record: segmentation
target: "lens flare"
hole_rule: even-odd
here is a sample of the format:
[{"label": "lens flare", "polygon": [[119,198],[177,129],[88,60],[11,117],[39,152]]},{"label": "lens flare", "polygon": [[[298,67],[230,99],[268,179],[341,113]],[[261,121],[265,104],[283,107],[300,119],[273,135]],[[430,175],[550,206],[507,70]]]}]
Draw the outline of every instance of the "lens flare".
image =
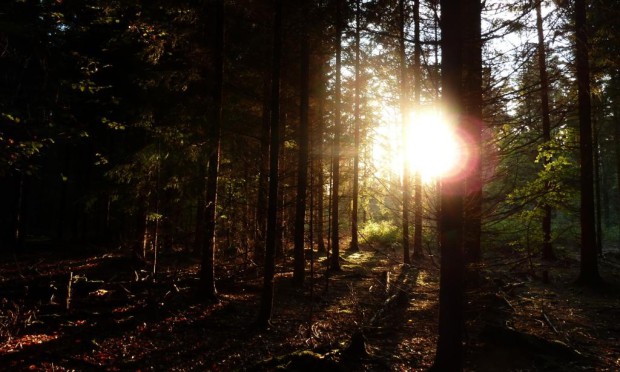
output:
[{"label": "lens flare", "polygon": [[459,175],[467,163],[466,147],[462,138],[453,127],[439,112],[415,112],[411,114],[406,137],[406,146],[404,154],[409,162],[410,170],[419,172],[425,181],[443,177],[453,177]]}]

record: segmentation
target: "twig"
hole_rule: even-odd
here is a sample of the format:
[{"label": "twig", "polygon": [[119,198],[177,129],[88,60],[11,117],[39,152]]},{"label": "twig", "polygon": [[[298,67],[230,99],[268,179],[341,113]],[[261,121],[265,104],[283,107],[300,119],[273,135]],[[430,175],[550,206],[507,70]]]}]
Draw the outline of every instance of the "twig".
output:
[{"label": "twig", "polygon": [[70,310],[70,308],[72,292],[73,272],[70,272],[70,275],[67,287],[66,307],[66,310]]},{"label": "twig", "polygon": [[515,308],[507,298],[505,293],[501,290],[498,293],[499,297],[503,299],[508,306],[516,313],[517,312]]},{"label": "twig", "polygon": [[546,313],[543,306],[542,313],[542,315],[545,322],[556,334],[560,335],[559,331],[557,329],[551,321],[547,314]]}]

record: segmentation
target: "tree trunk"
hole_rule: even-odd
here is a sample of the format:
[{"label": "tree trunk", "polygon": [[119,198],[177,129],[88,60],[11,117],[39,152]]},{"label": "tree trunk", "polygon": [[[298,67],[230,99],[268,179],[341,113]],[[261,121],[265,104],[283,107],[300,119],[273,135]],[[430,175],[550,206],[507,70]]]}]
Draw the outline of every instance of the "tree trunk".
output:
[{"label": "tree trunk", "polygon": [[581,259],[580,272],[578,280],[579,283],[592,286],[598,284],[601,280],[598,269],[597,256],[595,241],[593,176],[593,163],[590,86],[588,47],[588,35],[586,23],[586,9],[585,0],[575,0],[576,56],[576,77],[578,88],[578,99],[580,146],[580,160],[581,164],[580,177],[581,196],[580,200],[581,248]]},{"label": "tree trunk", "polygon": [[[600,161],[599,132],[598,121],[595,115],[593,121],[593,135],[594,139],[593,143],[594,147],[594,184],[595,190],[594,190],[596,206],[595,214],[596,218],[596,233],[595,238],[597,255],[601,256],[603,253],[603,242],[602,219],[601,188],[601,174],[600,170],[601,166]],[[598,105],[595,104],[595,112]]]},{"label": "tree trunk", "polygon": [[[546,50],[544,42],[543,19],[542,20],[541,4],[542,0],[536,2],[537,29],[538,37],[538,62],[540,82],[541,86],[540,91],[543,132],[543,152],[548,149],[551,141],[550,126],[549,91],[549,86],[546,61]],[[542,258],[546,260],[554,259],[555,257],[552,247],[551,238],[551,221],[552,207],[546,203],[542,203],[543,212],[542,227],[543,237]],[[546,181],[545,188],[545,198],[550,189],[550,184]],[[543,156],[543,167],[548,164],[547,156]]]},{"label": "tree trunk", "polygon": [[[616,178],[617,196],[620,201],[620,95],[616,92],[614,99],[613,112],[614,119],[613,123],[615,130],[614,132],[616,161]],[[616,203],[616,214],[617,222],[616,220],[618,234],[617,239],[617,247],[620,248],[620,203]],[[620,71],[618,71],[613,75],[612,81],[616,87],[620,86]]]},{"label": "tree trunk", "polygon": [[280,60],[282,44],[282,0],[275,0],[274,9],[272,77],[271,119],[270,124],[270,153],[268,215],[267,220],[267,232],[265,250],[264,279],[260,308],[257,321],[258,325],[267,328],[270,324],[273,306],[275,263],[276,245],[278,226],[278,201],[280,129]]},{"label": "tree trunk", "polygon": [[261,134],[260,155],[257,199],[256,214],[256,223],[254,260],[257,264],[264,259],[265,241],[266,237],[267,219],[266,212],[268,208],[268,203],[267,199],[269,186],[268,180],[269,164],[269,153],[270,149],[269,145],[270,129],[270,94],[271,73],[265,68],[263,105]]},{"label": "tree trunk", "polygon": [[[413,10],[414,34],[414,80],[415,84],[414,97],[414,110],[420,110],[422,83],[421,56],[422,53],[420,37],[420,13],[419,15],[420,0],[415,0]],[[423,211],[422,198],[422,180],[420,172],[416,170],[414,177],[414,231],[413,254],[414,258],[420,258],[422,255],[422,215]]]},{"label": "tree trunk", "polygon": [[361,83],[360,78],[360,0],[356,0],[356,18],[355,41],[355,91],[354,114],[354,153],[353,176],[352,204],[351,227],[351,238],[350,249],[353,251],[359,251],[358,232],[358,220],[359,180],[360,124],[360,87]]},{"label": "tree trunk", "polygon": [[[464,301],[463,209],[464,185],[457,175],[443,179],[441,184],[439,225],[441,256],[439,306],[439,336],[433,370],[442,371],[462,371],[463,359]],[[462,125],[463,104],[465,93],[461,88],[462,76],[464,68],[462,55],[464,47],[463,30],[468,29],[475,20],[472,16],[472,12],[467,12],[467,6],[472,4],[466,0],[457,1],[449,0],[442,0],[440,4],[442,10],[440,22],[442,34],[442,82],[443,106],[446,111],[446,118],[458,127]]]},{"label": "tree trunk", "polygon": [[301,70],[300,93],[300,116],[299,139],[299,149],[298,170],[295,221],[294,244],[294,267],[293,280],[298,285],[302,285],[304,281],[305,265],[304,251],[306,200],[306,194],[308,178],[308,153],[309,149],[308,144],[308,130],[309,122],[308,118],[309,100],[309,59],[308,26],[307,15],[309,10],[308,5],[308,0],[301,0],[300,8],[302,21],[301,46]]},{"label": "tree trunk", "polygon": [[336,0],[336,36],[335,40],[336,46],[335,98],[334,107],[335,105],[334,138],[332,153],[333,170],[332,183],[332,191],[331,195],[332,199],[331,208],[331,246],[332,252],[330,269],[340,271],[339,234],[339,194],[340,172],[340,157],[341,117],[341,61],[342,47],[341,43],[343,22],[342,17],[342,0]]},{"label": "tree trunk", "polygon": [[[320,98],[319,105],[319,118],[318,122],[316,146],[317,156],[317,162],[316,166],[318,179],[316,188],[317,194],[317,212],[316,231],[317,251],[320,253],[326,253],[327,251],[325,244],[324,229],[324,184],[325,180],[324,178],[323,159],[324,113],[325,92],[323,91]],[[320,76],[324,76],[322,72]]]},{"label": "tree trunk", "polygon": [[408,114],[408,106],[409,102],[408,93],[408,84],[405,37],[405,0],[399,0],[399,13],[400,33],[399,42],[400,64],[400,102],[402,143],[403,161],[402,190],[402,223],[403,245],[403,255],[404,263],[410,264],[410,249],[409,218],[411,194],[410,185],[410,181],[409,160],[405,154],[405,150],[408,144],[407,138]]},{"label": "tree trunk", "polygon": [[217,295],[215,284],[214,265],[214,257],[216,241],[215,231],[218,177],[220,157],[220,143],[222,114],[223,68],[224,28],[224,0],[217,0],[214,5],[215,18],[215,29],[213,43],[213,52],[214,56],[212,102],[210,126],[207,130],[209,137],[210,153],[208,159],[205,216],[205,233],[203,247],[200,278],[202,291],[207,298],[214,299]]},{"label": "tree trunk", "polygon": [[[482,175],[480,154],[482,143],[481,137],[483,124],[482,117],[482,52],[481,29],[481,3],[477,0],[468,0],[465,8],[468,13],[464,33],[465,40],[464,49],[463,86],[465,90],[463,94],[465,115],[464,125],[471,142],[469,146],[470,170],[466,179],[465,202],[464,246],[467,263],[475,264],[479,262],[482,256],[480,244],[481,238],[482,190]],[[470,279],[475,282],[478,273],[472,267]]]}]

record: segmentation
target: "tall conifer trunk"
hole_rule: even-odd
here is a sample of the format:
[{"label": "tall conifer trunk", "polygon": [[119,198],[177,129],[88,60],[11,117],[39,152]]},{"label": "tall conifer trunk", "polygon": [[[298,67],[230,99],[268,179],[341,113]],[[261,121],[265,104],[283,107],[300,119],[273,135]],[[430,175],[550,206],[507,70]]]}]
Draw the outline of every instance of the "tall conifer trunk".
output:
[{"label": "tall conifer trunk", "polygon": [[265,247],[264,280],[260,307],[257,322],[259,326],[266,327],[270,325],[273,306],[275,262],[278,227],[278,196],[279,174],[280,120],[280,73],[281,67],[280,63],[282,43],[282,0],[274,0],[274,6],[272,70],[270,130],[269,189],[268,204],[267,233]]},{"label": "tall conifer trunk", "polygon": [[[327,249],[325,245],[324,224],[324,182],[325,182],[323,165],[324,153],[323,155],[324,129],[324,115],[325,93],[323,88],[319,100],[319,116],[317,130],[316,148],[317,156],[316,168],[317,170],[317,184],[316,188],[317,194],[317,210],[316,231],[317,251],[321,253],[327,252]],[[325,76],[322,72],[319,76]]]},{"label": "tall conifer trunk", "polygon": [[[541,7],[542,0],[536,2],[537,29],[538,37],[538,63],[540,83],[540,91],[543,132],[543,151],[548,150],[551,141],[550,124],[549,91],[549,86],[546,59],[546,50],[544,42],[544,35],[542,14]],[[543,240],[542,255],[543,259],[549,260],[555,257],[553,252],[551,238],[551,223],[552,207],[547,203],[543,203],[543,213],[542,224]],[[550,185],[548,181],[545,184],[545,194],[550,191]],[[549,163],[546,156],[543,156],[543,167]]]},{"label": "tall conifer trunk", "polygon": [[578,88],[579,130],[580,138],[579,142],[581,167],[580,172],[580,186],[581,190],[580,205],[581,243],[581,261],[578,282],[590,286],[598,284],[601,280],[599,273],[595,240],[594,210],[593,161],[593,150],[591,114],[590,79],[588,48],[588,36],[586,20],[586,9],[585,0],[575,0],[575,5],[576,59],[576,77]]},{"label": "tall conifer trunk", "polygon": [[[405,40],[406,34],[405,0],[399,0],[399,30],[400,78],[400,104],[401,118],[402,148],[403,154],[407,146],[408,118],[409,92],[407,70],[406,49]],[[404,263],[410,263],[410,247],[409,218],[411,195],[409,161],[406,155],[403,159],[402,188],[402,226]]]},{"label": "tall conifer trunk", "polygon": [[356,18],[355,41],[355,87],[354,118],[354,151],[352,203],[351,228],[351,240],[350,249],[353,251],[359,251],[358,232],[358,215],[359,187],[360,133],[360,89],[361,82],[360,79],[360,0],[356,0]]},{"label": "tall conifer trunk", "polygon": [[[481,29],[481,2],[477,0],[466,0],[467,23],[464,30],[465,35],[463,68],[464,106],[465,115],[464,124],[470,142],[469,146],[470,168],[469,173],[465,181],[466,185],[465,196],[464,247],[467,263],[475,263],[480,261],[482,255],[480,246],[481,238],[482,190],[481,148],[482,144],[481,136],[483,124],[482,117],[482,52]],[[475,271],[471,271],[471,279],[475,281]]]},{"label": "tall conifer trunk", "polygon": [[216,226],[216,212],[218,177],[220,157],[220,144],[222,113],[223,75],[224,21],[224,0],[217,0],[214,4],[214,12],[215,30],[213,38],[213,53],[214,63],[213,70],[212,105],[209,126],[207,130],[209,134],[209,150],[205,206],[205,233],[203,247],[200,278],[202,291],[207,298],[215,298],[217,294],[215,285],[214,266],[214,258],[216,242],[215,230]]},{"label": "tall conifer trunk", "polygon": [[[441,257],[439,301],[439,334],[433,370],[440,371],[461,371],[463,366],[464,295],[464,282],[465,264],[463,248],[463,201],[464,187],[463,182],[457,175],[443,178],[441,183],[439,225]],[[465,98],[468,92],[462,88],[463,72],[472,66],[464,66],[464,62],[471,63],[469,59],[463,58],[464,48],[464,30],[468,30],[475,20],[467,7],[472,5],[469,0],[442,0],[440,4],[441,8],[441,16],[440,23],[442,35],[441,43],[442,51],[441,67],[442,73],[442,100],[447,119],[457,128],[462,126]]]},{"label": "tall conifer trunk", "polygon": [[255,240],[254,260],[258,264],[264,260],[264,255],[266,235],[269,185],[268,178],[269,167],[270,115],[271,79],[271,68],[265,68],[263,80],[263,101],[261,127],[260,149],[259,170],[256,213]]},{"label": "tall conifer trunk", "polygon": [[336,25],[335,29],[336,33],[335,42],[336,51],[335,92],[335,105],[334,136],[332,154],[333,169],[332,184],[332,191],[331,195],[332,199],[331,208],[331,246],[332,252],[330,268],[337,271],[340,270],[339,233],[339,195],[340,173],[340,151],[341,123],[341,61],[342,47],[341,43],[343,22],[342,17],[342,0],[336,0]]},{"label": "tall conifer trunk", "polygon": [[309,98],[309,67],[308,18],[308,0],[301,0],[300,8],[302,23],[301,41],[300,104],[299,145],[298,173],[297,182],[294,247],[294,271],[293,275],[294,281],[297,285],[302,285],[304,281],[305,267],[304,249],[305,237],[306,196],[308,177],[308,159],[309,143],[308,132],[309,122],[308,118]]},{"label": "tall conifer trunk", "polygon": [[[414,30],[414,80],[415,84],[414,95],[414,111],[420,110],[422,84],[421,55],[422,53],[420,35],[420,13],[419,15],[420,0],[414,0],[413,14]],[[414,232],[413,255],[416,259],[422,256],[422,215],[423,211],[422,198],[422,181],[420,172],[416,170],[414,177]]]}]

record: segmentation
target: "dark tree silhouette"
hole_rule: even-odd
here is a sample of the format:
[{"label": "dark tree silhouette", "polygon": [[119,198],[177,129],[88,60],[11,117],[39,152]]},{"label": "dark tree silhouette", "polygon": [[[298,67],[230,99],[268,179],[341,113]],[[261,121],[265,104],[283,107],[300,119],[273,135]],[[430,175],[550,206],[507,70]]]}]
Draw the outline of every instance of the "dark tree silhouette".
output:
[{"label": "dark tree silhouette", "polygon": [[355,51],[355,70],[354,127],[354,152],[352,202],[351,227],[351,238],[350,249],[353,251],[359,251],[358,232],[359,177],[360,127],[360,96],[361,92],[360,69],[360,0],[356,0],[356,6]]},{"label": "dark tree silhouette", "polygon": [[[422,54],[420,32],[420,0],[415,0],[413,7],[414,39],[414,81],[415,85],[414,92],[414,110],[419,110],[420,108],[422,85],[422,79],[421,58]],[[416,170],[414,177],[414,227],[413,254],[414,258],[418,258],[422,256],[422,215],[423,211],[422,198],[422,181],[420,172]]]},{"label": "dark tree silhouette", "polygon": [[[441,183],[439,225],[441,257],[439,306],[439,336],[433,370],[440,371],[461,371],[463,366],[464,294],[464,282],[465,264],[463,246],[464,185],[462,179],[457,176],[444,177]],[[444,0],[440,4],[442,10],[440,24],[442,35],[441,47],[442,51],[441,67],[442,71],[442,99],[447,118],[457,127],[464,126],[465,107],[470,87],[463,83],[463,76],[471,69],[476,69],[474,59],[466,54],[473,52],[466,48],[467,37],[470,33],[466,32],[476,27],[475,22],[479,22],[479,15],[470,8],[480,9],[479,0],[462,0],[458,1]]]},{"label": "dark tree silhouette", "polygon": [[308,175],[309,141],[309,121],[308,117],[309,103],[309,73],[310,63],[308,35],[308,0],[302,0],[299,7],[301,14],[301,60],[300,83],[300,108],[299,139],[299,151],[297,175],[297,190],[296,201],[294,243],[294,282],[299,285],[303,284],[304,280],[305,266],[304,249],[305,237],[305,223]]},{"label": "dark tree silhouette", "polygon": [[214,60],[213,73],[212,108],[207,130],[209,134],[209,149],[205,205],[205,234],[203,244],[202,260],[200,277],[202,290],[207,298],[214,299],[217,295],[214,272],[214,257],[216,241],[215,233],[218,177],[220,158],[220,145],[222,114],[223,68],[224,28],[224,0],[218,0],[213,3],[215,18],[215,29],[213,39],[213,56]]},{"label": "dark tree silhouette", "polygon": [[280,83],[282,39],[282,0],[275,0],[274,4],[272,72],[271,97],[270,142],[269,194],[268,201],[267,233],[265,247],[264,280],[260,308],[257,321],[258,325],[267,328],[270,324],[273,306],[275,261],[278,227],[278,206],[280,127]]},{"label": "dark tree silhouette", "polygon": [[340,164],[341,156],[340,152],[341,122],[341,69],[342,45],[341,41],[342,37],[343,20],[342,9],[343,5],[341,0],[337,0],[335,4],[336,8],[336,21],[335,30],[336,34],[335,41],[336,54],[335,75],[335,92],[334,113],[335,117],[334,124],[334,135],[332,153],[333,173],[332,177],[331,228],[331,246],[332,252],[330,268],[337,271],[340,270],[339,229],[339,195],[340,173]]},{"label": "dark tree silhouette", "polygon": [[588,34],[586,20],[586,11],[585,0],[575,0],[574,6],[576,43],[575,47],[576,61],[576,77],[578,89],[579,135],[580,161],[581,165],[580,174],[580,187],[581,191],[580,202],[581,248],[581,262],[578,282],[587,285],[597,285],[601,280],[598,269],[597,255],[595,237],[594,194],[593,163],[593,152],[590,86],[590,75],[588,51]]},{"label": "dark tree silhouette", "polygon": [[463,31],[465,40],[464,45],[463,78],[465,119],[464,124],[470,143],[469,150],[469,173],[466,178],[465,203],[464,246],[467,261],[472,264],[480,261],[482,255],[481,250],[482,177],[480,154],[482,143],[481,137],[483,125],[482,116],[482,51],[481,28],[481,5],[479,1],[470,0],[466,7],[467,17],[467,22]]},{"label": "dark tree silhouette", "polygon": [[[400,102],[401,120],[402,140],[403,152],[407,145],[407,133],[409,106],[409,93],[407,67],[406,48],[405,42],[406,34],[405,36],[406,17],[405,0],[399,0],[399,34],[400,80]],[[410,263],[410,247],[409,218],[411,195],[409,161],[405,155],[403,165],[402,188],[402,224],[403,246],[404,263]]]},{"label": "dark tree silhouette", "polygon": [[[542,130],[544,146],[543,151],[548,148],[551,139],[549,97],[549,85],[546,58],[546,51],[544,37],[543,23],[541,7],[541,0],[536,2],[535,8],[536,8],[538,43],[538,63],[540,83],[540,91],[542,118]],[[551,236],[551,222],[552,208],[547,202],[542,205],[543,211],[542,227],[543,237],[542,258],[548,260],[555,258],[552,247]],[[549,182],[546,182],[544,191],[548,192],[550,188]],[[543,166],[549,163],[545,155],[543,158]]]}]

